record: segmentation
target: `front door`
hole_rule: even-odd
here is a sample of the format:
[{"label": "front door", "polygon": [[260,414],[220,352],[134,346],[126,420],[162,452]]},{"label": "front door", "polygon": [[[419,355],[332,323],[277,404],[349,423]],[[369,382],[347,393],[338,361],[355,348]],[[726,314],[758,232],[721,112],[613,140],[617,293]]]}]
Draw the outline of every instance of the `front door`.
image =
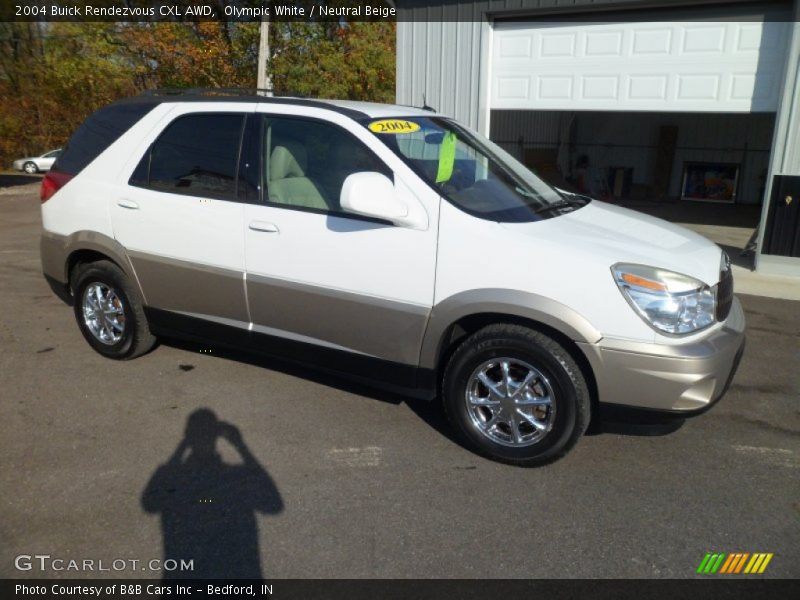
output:
[{"label": "front door", "polygon": [[[365,358],[376,369],[379,361],[415,367],[418,363],[421,341],[433,301],[436,249],[438,194],[423,186],[416,186],[409,170],[376,141],[358,139],[358,124],[342,117],[338,123],[325,119],[272,113],[264,114],[260,136],[262,203],[245,205],[245,249],[247,292],[254,331],[312,345],[303,346],[310,352],[322,348],[331,368],[337,369],[335,353]],[[393,178],[397,192],[413,209],[427,215],[427,224],[418,228],[403,227],[343,212],[338,200],[345,177],[360,171],[377,171]]]}]

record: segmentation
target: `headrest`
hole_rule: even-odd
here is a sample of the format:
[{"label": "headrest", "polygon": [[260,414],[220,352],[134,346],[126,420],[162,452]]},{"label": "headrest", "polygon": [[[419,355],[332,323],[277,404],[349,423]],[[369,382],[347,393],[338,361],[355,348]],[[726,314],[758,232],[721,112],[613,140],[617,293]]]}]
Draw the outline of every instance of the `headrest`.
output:
[{"label": "headrest", "polygon": [[307,164],[307,156],[305,148],[300,144],[296,142],[286,142],[281,145],[275,147],[272,153],[270,161],[270,179],[275,180],[293,177],[304,177]]}]

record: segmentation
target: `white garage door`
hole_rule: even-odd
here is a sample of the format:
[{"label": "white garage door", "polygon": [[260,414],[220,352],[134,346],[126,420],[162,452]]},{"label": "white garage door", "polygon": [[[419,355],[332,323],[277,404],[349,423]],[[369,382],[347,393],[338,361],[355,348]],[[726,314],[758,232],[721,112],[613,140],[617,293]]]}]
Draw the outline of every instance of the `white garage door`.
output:
[{"label": "white garage door", "polygon": [[706,22],[576,23],[497,22],[493,29],[490,79],[491,109],[613,110],[626,111],[754,112],[776,110],[788,40],[790,22]]}]

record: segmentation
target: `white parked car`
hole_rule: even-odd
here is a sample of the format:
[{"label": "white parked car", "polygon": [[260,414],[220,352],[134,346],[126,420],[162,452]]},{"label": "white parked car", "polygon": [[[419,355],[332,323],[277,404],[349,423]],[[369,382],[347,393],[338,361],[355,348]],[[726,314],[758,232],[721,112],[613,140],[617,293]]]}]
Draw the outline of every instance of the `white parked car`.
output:
[{"label": "white parked car", "polygon": [[61,153],[63,149],[55,149],[37,157],[31,157],[19,159],[13,162],[13,168],[18,171],[23,171],[29,174],[33,174],[41,172],[46,172],[50,170],[55,161]]},{"label": "white parked car", "polygon": [[441,400],[456,432],[470,448],[495,459],[521,465],[540,465],[564,455],[583,434],[592,416],[605,407],[685,416],[704,411],[723,395],[743,354],[745,322],[725,252],[701,236],[661,220],[552,188],[492,142],[452,120],[427,110],[359,102],[193,94],[149,95],[113,104],[95,113],[75,134],[42,186],[42,262],[45,275],[58,293],[73,303],[77,323],[89,344],[107,358],[130,359],[151,350],[160,334],[184,336],[270,354],[372,382],[413,396]]}]

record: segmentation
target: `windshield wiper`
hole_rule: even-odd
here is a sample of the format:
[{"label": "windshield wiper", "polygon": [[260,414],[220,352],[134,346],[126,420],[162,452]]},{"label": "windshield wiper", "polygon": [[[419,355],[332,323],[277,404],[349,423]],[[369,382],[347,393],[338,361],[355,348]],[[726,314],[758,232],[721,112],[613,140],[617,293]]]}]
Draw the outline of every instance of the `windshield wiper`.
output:
[{"label": "windshield wiper", "polygon": [[531,198],[536,200],[540,200],[540,195],[533,193],[529,191],[525,190],[519,186],[515,186],[514,190],[521,195],[525,197]]},{"label": "windshield wiper", "polygon": [[533,210],[535,214],[540,214],[563,209],[581,207],[587,203],[580,199],[573,197],[571,198],[562,200]]},{"label": "windshield wiper", "polygon": [[588,204],[592,199],[591,197],[584,194],[577,193],[568,191],[557,187],[553,187],[563,199],[571,199],[575,201],[581,202],[584,204]]},{"label": "windshield wiper", "polygon": [[561,201],[535,209],[534,212],[536,215],[548,212],[568,208],[573,208],[575,203],[574,201]]},{"label": "windshield wiper", "polygon": [[[589,200],[585,198],[558,188],[554,188],[562,199],[551,204],[539,206],[533,209],[535,214],[539,214],[562,209],[585,205]],[[532,193],[515,185],[515,191],[525,197],[534,199],[538,202],[542,202],[542,196]]]}]

